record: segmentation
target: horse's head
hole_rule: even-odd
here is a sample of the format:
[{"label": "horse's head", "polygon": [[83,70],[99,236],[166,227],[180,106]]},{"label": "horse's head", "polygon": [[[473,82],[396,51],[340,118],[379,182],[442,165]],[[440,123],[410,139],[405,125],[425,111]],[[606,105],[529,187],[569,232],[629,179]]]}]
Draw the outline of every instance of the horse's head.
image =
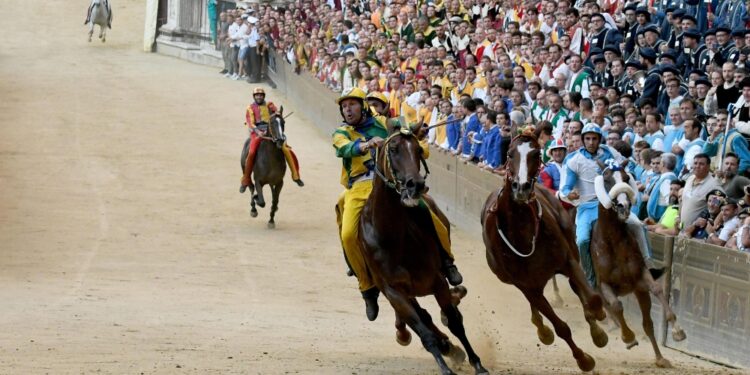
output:
[{"label": "horse's head", "polygon": [[632,178],[626,169],[628,159],[618,165],[614,160],[610,159],[603,163],[597,160],[597,163],[602,170],[602,174],[596,177],[595,182],[595,191],[600,203],[604,208],[614,210],[617,214],[619,220],[625,222],[630,215],[631,206],[635,203],[636,196],[635,189],[631,186]]},{"label": "horse's head", "polygon": [[[384,180],[387,185],[395,190],[401,197],[401,203],[408,208],[416,206],[426,189],[425,180],[429,171],[423,156],[423,150],[419,141],[424,135],[424,130],[420,125],[408,126],[393,125],[392,123],[389,136],[377,151],[376,172],[380,178]],[[426,172],[424,176],[420,174],[421,165],[424,165]]]},{"label": "horse's head", "polygon": [[285,127],[285,121],[283,115],[283,107],[281,107],[278,113],[271,114],[270,121],[268,125],[268,129],[271,139],[277,147],[281,149],[286,140],[286,137],[284,133]]},{"label": "horse's head", "polygon": [[525,133],[516,137],[511,144],[507,155],[506,168],[506,186],[510,186],[513,199],[518,202],[527,203],[533,196],[534,186],[541,164],[541,151],[538,145],[537,139],[531,134]]}]

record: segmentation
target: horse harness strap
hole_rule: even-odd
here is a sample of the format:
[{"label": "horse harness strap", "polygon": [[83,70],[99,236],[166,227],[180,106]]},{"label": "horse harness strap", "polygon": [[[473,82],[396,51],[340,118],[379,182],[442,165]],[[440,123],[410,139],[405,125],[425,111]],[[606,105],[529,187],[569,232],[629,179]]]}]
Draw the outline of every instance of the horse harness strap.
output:
[{"label": "horse harness strap", "polygon": [[[531,240],[531,250],[528,254],[524,254],[520,252],[512,245],[498,225],[497,220],[495,225],[497,231],[504,242],[517,256],[524,258],[530,257],[535,251],[536,239],[538,236],[541,218],[543,213],[542,206],[538,199],[534,199],[538,210],[535,225],[535,231],[534,235]],[[534,206],[529,204],[530,209],[534,212]]]},{"label": "horse harness strap", "polygon": [[[388,145],[397,135],[414,136],[411,132],[407,133],[397,132],[392,134],[386,139],[381,147],[382,149],[386,149],[385,156],[385,171],[381,171],[379,167],[377,150],[375,150],[375,156],[374,171],[377,176],[385,182],[388,187],[394,189],[397,193],[401,194],[402,190],[402,184],[400,180],[396,178],[392,170],[390,154],[386,151]],[[420,160],[425,169],[425,174],[424,178],[426,179],[430,172],[427,164],[424,158],[420,154]],[[393,177],[393,181],[386,177],[386,173],[391,175]]]}]

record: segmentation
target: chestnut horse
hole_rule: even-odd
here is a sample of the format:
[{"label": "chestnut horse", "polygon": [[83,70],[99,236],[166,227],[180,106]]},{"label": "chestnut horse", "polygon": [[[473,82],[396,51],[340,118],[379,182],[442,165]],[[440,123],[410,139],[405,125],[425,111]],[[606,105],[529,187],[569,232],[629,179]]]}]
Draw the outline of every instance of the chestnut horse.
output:
[{"label": "chestnut horse", "polygon": [[554,341],[554,334],[543,322],[540,312],[552,323],[558,336],[567,342],[580,369],[588,372],[595,367],[594,359],[577,347],[572,338],[569,326],[558,317],[543,293],[545,286],[554,275],[559,273],[568,277],[570,286],[582,302],[584,313],[595,345],[602,347],[607,344],[608,337],[595,321],[605,319],[601,298],[588,284],[579,263],[572,222],[558,200],[544,187],[534,183],[541,164],[540,148],[534,134],[524,133],[514,139],[509,148],[504,186],[489,196],[482,211],[481,220],[488,265],[501,281],[516,286],[524,295],[531,305],[531,322],[537,327],[537,335],[542,343],[549,345]]},{"label": "chestnut horse", "polygon": [[[265,207],[265,200],[263,194],[263,185],[270,185],[272,194],[272,201],[270,219],[267,225],[269,229],[275,228],[275,213],[277,212],[280,193],[283,187],[286,168],[286,161],[282,149],[286,139],[284,132],[285,124],[282,105],[278,113],[271,114],[269,123],[259,125],[259,129],[267,134],[259,136],[263,139],[259,144],[253,169],[254,182],[249,185],[251,196],[251,209],[250,213],[252,217],[257,217],[258,213],[256,206]],[[241,167],[244,172],[251,139],[249,137],[244,146],[241,155]]]},{"label": "chestnut horse", "polygon": [[450,343],[447,336],[436,328],[429,313],[418,305],[416,297],[434,295],[448,322],[447,327],[458,338],[465,349],[471,364],[477,374],[487,374],[486,370],[467,339],[455,296],[465,290],[462,286],[451,290],[441,270],[441,255],[442,249],[429,212],[423,205],[428,204],[448,228],[450,223],[425,194],[425,176],[420,175],[420,164],[428,172],[419,140],[425,133],[424,128],[417,129],[417,135],[412,128],[391,127],[389,136],[377,150],[375,172],[372,191],[362,211],[359,227],[359,236],[363,254],[375,284],[394,308],[396,316],[397,340],[401,345],[408,345],[412,337],[405,325],[409,326],[420,338],[425,349],[433,355],[443,374],[454,374],[443,358],[443,354],[451,356],[455,364],[465,360],[465,354],[457,347]]},{"label": "chestnut horse", "polygon": [[671,367],[670,362],[662,356],[655,338],[651,310],[650,291],[658,298],[664,309],[668,322],[673,324],[672,334],[675,341],[685,340],[686,335],[676,322],[676,316],[670,307],[660,284],[655,281],[645,262],[637,240],[632,232],[627,227],[626,221],[631,214],[630,209],[635,200],[635,191],[630,184],[633,178],[625,170],[628,160],[619,165],[612,163],[605,164],[598,162],[603,174],[595,178],[595,191],[599,201],[598,218],[593,227],[591,242],[592,257],[597,278],[597,288],[604,299],[605,307],[621,328],[622,339],[629,349],[638,344],[635,335],[625,322],[622,304],[617,297],[633,293],[638,301],[643,319],[643,327],[652,344],[656,357],[656,366],[661,367]]}]

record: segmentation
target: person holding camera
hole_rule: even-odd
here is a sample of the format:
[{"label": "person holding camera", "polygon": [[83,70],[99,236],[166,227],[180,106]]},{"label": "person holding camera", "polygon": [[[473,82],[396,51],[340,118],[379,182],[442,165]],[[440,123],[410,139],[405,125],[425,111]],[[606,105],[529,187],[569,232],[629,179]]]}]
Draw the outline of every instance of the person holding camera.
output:
[{"label": "person holding camera", "polygon": [[683,233],[688,237],[698,240],[703,240],[708,238],[709,234],[713,233],[714,225],[721,211],[721,207],[727,197],[723,190],[717,188],[709,192],[705,197],[706,203],[706,208],[701,211],[696,219],[686,227]]}]

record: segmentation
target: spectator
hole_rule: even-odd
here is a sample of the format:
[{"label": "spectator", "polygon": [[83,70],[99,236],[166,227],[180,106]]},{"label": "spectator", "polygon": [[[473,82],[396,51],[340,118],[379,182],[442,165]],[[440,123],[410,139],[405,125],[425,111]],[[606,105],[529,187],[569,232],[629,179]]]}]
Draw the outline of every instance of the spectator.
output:
[{"label": "spectator", "polygon": [[681,216],[680,221],[684,223],[693,223],[699,214],[706,206],[704,198],[708,192],[720,187],[719,181],[709,174],[708,166],[710,162],[708,155],[700,153],[694,157],[693,168],[693,174],[687,179],[682,198]]},{"label": "spectator", "polygon": [[665,235],[676,236],[680,231],[679,201],[682,191],[681,191],[684,186],[684,181],[677,179],[672,179],[669,184],[669,205],[665,210],[658,222],[654,224],[650,224],[647,220],[647,229],[652,232]]},{"label": "spectator", "polygon": [[653,184],[649,196],[648,194],[643,198],[647,203],[648,218],[653,222],[659,222],[665,211],[672,203],[670,202],[671,186],[671,181],[678,179],[673,171],[676,163],[676,156],[670,153],[666,153],[661,155],[658,168],[660,173],[658,179]]},{"label": "spectator", "polygon": [[738,207],[736,201],[730,198],[724,200],[724,204],[721,208],[721,213],[715,221],[713,226],[707,226],[707,231],[709,234],[706,242],[712,244],[719,246],[724,246],[728,240],[731,234],[733,234],[739,225],[739,218],[737,218]]},{"label": "spectator", "polygon": [[706,194],[705,198],[706,204],[706,208],[703,209],[695,220],[687,225],[684,232],[687,237],[699,240],[705,240],[709,235],[708,230],[710,225],[712,229],[721,211],[721,206],[723,205],[727,195],[720,189],[715,189]]}]

